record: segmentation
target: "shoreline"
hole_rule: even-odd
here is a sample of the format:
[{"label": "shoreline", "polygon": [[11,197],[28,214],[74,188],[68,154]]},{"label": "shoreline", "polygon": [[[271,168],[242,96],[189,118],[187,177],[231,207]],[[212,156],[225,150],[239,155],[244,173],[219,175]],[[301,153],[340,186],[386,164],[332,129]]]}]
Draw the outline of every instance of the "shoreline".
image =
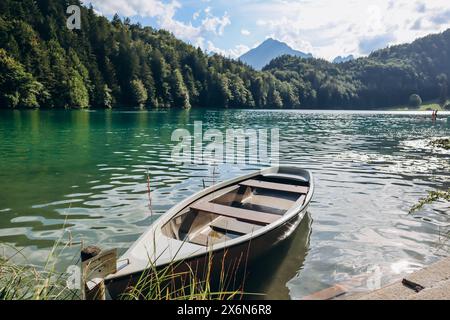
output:
[{"label": "shoreline", "polygon": [[381,288],[368,293],[351,295],[343,299],[346,300],[431,300],[450,300],[450,257],[447,257],[410,274],[404,277],[403,279],[387,285]]},{"label": "shoreline", "polygon": [[[428,109],[405,107],[401,107],[383,108],[365,108],[367,109],[359,108],[338,109],[332,108],[264,108],[266,109],[259,108],[213,108],[196,108],[194,107],[189,109],[177,108],[132,108],[128,107],[118,108],[86,108],[82,109],[78,108],[12,108],[14,109],[6,108],[0,108],[0,113],[5,112],[12,112],[16,111],[23,112],[45,111],[68,112],[76,111],[87,112],[138,112],[160,112],[177,111],[181,112],[202,111],[246,111],[261,112],[266,111],[275,112],[273,111],[282,112],[290,112],[294,111],[299,112],[337,112],[372,113],[384,113],[388,112],[397,113],[420,113],[425,115],[434,110]],[[445,110],[441,108],[436,110],[440,113],[437,115],[450,115],[450,110]]]},{"label": "shoreline", "polygon": [[382,286],[381,288],[373,289],[369,291],[359,292],[354,292],[358,287],[362,287],[364,283],[368,283],[369,279],[369,275],[362,275],[356,276],[346,281],[313,293],[303,298],[302,300],[431,300],[450,300],[450,257],[444,257],[437,261],[420,269]]}]

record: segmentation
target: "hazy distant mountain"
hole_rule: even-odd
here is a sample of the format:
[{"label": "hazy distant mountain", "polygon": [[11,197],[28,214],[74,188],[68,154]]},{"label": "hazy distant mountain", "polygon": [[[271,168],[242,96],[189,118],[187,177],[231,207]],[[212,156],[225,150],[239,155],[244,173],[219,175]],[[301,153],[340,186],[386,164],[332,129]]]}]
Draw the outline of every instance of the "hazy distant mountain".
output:
[{"label": "hazy distant mountain", "polygon": [[336,57],[333,61],[333,63],[337,63],[336,64],[347,62],[355,59],[353,55],[349,55],[344,57],[340,56]]},{"label": "hazy distant mountain", "polygon": [[244,62],[256,69],[260,70],[269,63],[273,59],[283,55],[290,55],[303,58],[310,58],[314,57],[310,54],[305,53],[293,49],[285,43],[269,38],[257,47],[249,51],[240,57],[239,59]]}]

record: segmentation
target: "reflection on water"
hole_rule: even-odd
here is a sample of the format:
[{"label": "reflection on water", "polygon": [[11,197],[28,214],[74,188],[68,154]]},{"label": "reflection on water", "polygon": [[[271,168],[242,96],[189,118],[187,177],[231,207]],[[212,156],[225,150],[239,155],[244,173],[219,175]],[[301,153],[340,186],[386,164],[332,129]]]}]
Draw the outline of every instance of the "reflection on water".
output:
[{"label": "reflection on water", "polygon": [[289,280],[298,275],[303,266],[304,261],[308,251],[312,220],[308,212],[305,216],[295,233],[287,240],[278,246],[268,254],[260,258],[254,262],[248,271],[248,277],[246,283],[245,290],[249,298],[263,299],[267,298],[280,300],[289,299],[289,291],[286,284]]},{"label": "reflection on water", "polygon": [[[212,180],[208,165],[177,165],[171,162],[171,131],[183,127],[192,132],[194,121],[203,121],[204,130],[212,128],[224,131],[229,128],[257,129],[278,127],[280,131],[280,159],[282,163],[295,163],[313,171],[317,187],[310,210],[313,221],[308,245],[308,222],[302,224],[294,239],[263,263],[252,266],[253,279],[261,279],[249,286],[268,293],[271,298],[298,298],[377,267],[382,271],[382,283],[387,282],[434,260],[443,253],[435,248],[441,227],[448,226],[449,205],[442,202],[412,215],[407,214],[410,207],[429,190],[449,188],[450,151],[427,146],[432,137],[450,136],[449,114],[439,113],[444,118],[434,123],[427,113],[374,112],[260,111],[226,110],[221,111],[179,111],[137,112],[102,111],[2,111],[0,117],[0,242],[23,248],[25,256],[34,263],[42,263],[54,241],[63,235],[63,227],[69,231],[74,240],[124,250],[161,214],[176,203],[201,189],[204,181]],[[218,165],[218,180],[224,180],[258,168],[254,165],[225,165]],[[151,173],[153,217],[148,207],[146,169]],[[74,255],[74,250],[65,252],[67,257]]]}]

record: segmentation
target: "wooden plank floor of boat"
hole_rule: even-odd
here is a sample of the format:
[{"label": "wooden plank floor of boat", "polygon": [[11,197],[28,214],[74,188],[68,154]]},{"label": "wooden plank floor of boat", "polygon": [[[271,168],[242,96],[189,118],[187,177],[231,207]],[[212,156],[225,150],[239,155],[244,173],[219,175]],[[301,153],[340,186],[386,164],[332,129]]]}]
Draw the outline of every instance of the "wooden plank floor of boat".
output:
[{"label": "wooden plank floor of boat", "polygon": [[253,223],[262,224],[269,224],[274,222],[280,218],[280,215],[271,214],[255,211],[233,207],[209,202],[199,202],[199,203],[192,205],[191,208],[192,209],[205,212],[212,213],[219,215],[238,219]]},{"label": "wooden plank floor of boat", "polygon": [[219,229],[224,231],[228,231],[244,235],[245,234],[250,234],[252,233],[261,227],[257,225],[243,222],[237,220],[232,218],[222,217],[220,217],[216,219],[210,224],[211,227],[215,229]]}]

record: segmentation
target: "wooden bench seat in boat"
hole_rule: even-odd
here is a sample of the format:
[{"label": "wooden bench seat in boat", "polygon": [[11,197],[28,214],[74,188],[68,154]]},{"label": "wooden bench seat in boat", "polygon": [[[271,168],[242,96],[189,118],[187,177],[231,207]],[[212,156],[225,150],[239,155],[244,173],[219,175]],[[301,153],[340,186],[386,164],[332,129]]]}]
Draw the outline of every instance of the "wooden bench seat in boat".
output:
[{"label": "wooden bench seat in boat", "polygon": [[194,237],[190,239],[189,240],[190,243],[199,244],[197,245],[207,246],[212,245],[218,242],[222,242],[222,240],[217,238],[209,237],[207,235],[200,233]]},{"label": "wooden bench seat in boat", "polygon": [[260,188],[264,189],[282,191],[295,193],[302,194],[307,194],[309,190],[309,188],[308,187],[293,185],[278,183],[269,182],[251,179],[239,183],[239,185],[250,187]]},{"label": "wooden bench seat in boat", "polygon": [[255,211],[228,206],[218,204],[204,201],[198,203],[191,206],[191,209],[212,213],[219,215],[237,219],[253,223],[264,224],[269,224],[274,222],[280,218],[280,215],[271,214]]},{"label": "wooden bench seat in boat", "polygon": [[[244,222],[231,218],[220,216],[213,221],[209,226],[213,229],[217,229],[221,231],[236,233],[241,235],[248,234],[252,233],[261,227],[261,226]],[[210,237],[207,234],[199,233],[189,240],[189,242],[196,244],[205,246],[212,245],[219,242],[222,242],[222,239],[218,238]]]},{"label": "wooden bench seat in boat", "polygon": [[245,234],[250,234],[252,233],[261,227],[257,225],[243,222],[235,219],[221,216],[213,221],[210,225],[212,228],[227,231],[244,235]]}]

